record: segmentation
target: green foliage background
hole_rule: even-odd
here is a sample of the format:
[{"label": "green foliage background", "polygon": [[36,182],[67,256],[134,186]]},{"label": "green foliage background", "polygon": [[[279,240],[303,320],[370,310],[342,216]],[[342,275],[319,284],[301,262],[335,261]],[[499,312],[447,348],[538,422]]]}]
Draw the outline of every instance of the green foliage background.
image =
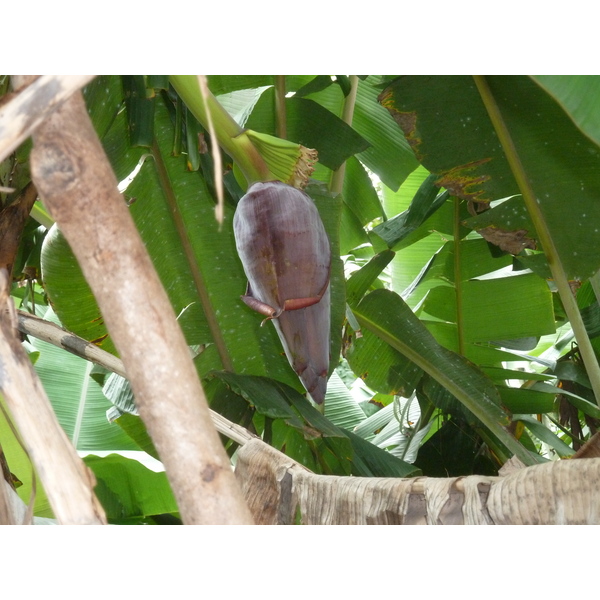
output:
[{"label": "green foliage background", "polygon": [[[208,134],[165,78],[101,76],[83,90],[90,115],[119,181],[131,178],[123,194],[195,355],[197,369],[213,408],[316,472],[341,475],[398,476],[494,473],[512,454],[529,464],[573,453],[597,428],[600,413],[590,382],[590,364],[579,355],[580,331],[575,338],[548,267],[548,257],[478,88],[471,77],[291,76],[285,78],[287,139],[319,151],[319,162],[307,189],[323,219],[333,249],[332,286],[331,377],[323,416],[303,396],[303,388],[284,356],[274,329],[238,300],[246,285],[232,234],[232,218],[245,184],[234,171],[235,156],[224,156],[225,213],[222,225],[215,220],[215,178]],[[597,351],[600,322],[595,276],[600,266],[599,106],[597,77],[486,77],[534,193],[567,278],[571,281],[588,337]],[[64,428],[79,449],[89,451],[148,448],[135,407],[101,391],[106,376],[40,342],[30,340],[39,357],[36,367]],[[14,287],[14,296],[26,309],[48,300],[63,326],[115,353],[92,295],[60,231],[38,229],[33,219],[24,236],[19,268],[35,267],[40,287]],[[103,496],[114,522],[158,522],[161,514],[177,518],[166,480],[148,476],[113,456],[88,462],[102,476]],[[281,122],[273,76],[209,76],[210,91],[241,127],[275,136]],[[27,183],[26,146],[3,164],[3,176],[12,171]],[[160,496],[134,506],[122,501],[123,489],[161,489]],[[25,464],[5,426],[1,442],[10,462]],[[357,93],[351,123],[342,118],[353,84]],[[335,171],[344,168],[341,193],[331,189]],[[522,245],[510,253],[496,245],[499,238]],[[20,471],[23,499],[30,490],[30,474]],[[120,410],[109,423],[105,413],[116,401]],[[140,331],[140,361],[144,351],[144,332]],[[36,514],[49,514],[40,499]],[[232,456],[236,447],[225,441]]]}]

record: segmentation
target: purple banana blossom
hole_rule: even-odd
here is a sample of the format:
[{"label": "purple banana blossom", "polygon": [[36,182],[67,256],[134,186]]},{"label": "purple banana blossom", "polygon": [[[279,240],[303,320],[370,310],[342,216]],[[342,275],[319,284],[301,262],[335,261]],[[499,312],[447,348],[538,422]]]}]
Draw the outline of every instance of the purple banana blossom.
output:
[{"label": "purple banana blossom", "polygon": [[241,298],[250,307],[266,317],[263,322],[272,319],[290,363],[314,401],[321,405],[326,392],[329,363],[330,319],[330,276],[331,254],[329,241],[318,212],[311,198],[302,191],[278,181],[253,184],[238,204],[233,223],[237,249],[248,280],[247,292]]}]

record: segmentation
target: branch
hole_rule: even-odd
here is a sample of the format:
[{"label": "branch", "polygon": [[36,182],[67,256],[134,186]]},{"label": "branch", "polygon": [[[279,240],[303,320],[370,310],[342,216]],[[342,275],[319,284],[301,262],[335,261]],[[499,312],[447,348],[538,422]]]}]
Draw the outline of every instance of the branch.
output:
[{"label": "branch", "polygon": [[23,230],[37,196],[37,192],[34,185],[29,184],[16,201],[0,210],[0,268],[5,268],[8,273],[8,279],[12,280],[13,265],[17,254]]},{"label": "branch", "polygon": [[[55,324],[38,317],[22,311],[17,311],[18,319],[18,327],[21,332],[66,350],[83,359],[91,361],[123,377],[127,377],[122,361],[118,358],[95,345]],[[242,427],[228,420],[214,411],[210,410],[211,417],[216,430],[242,446],[257,437]]]},{"label": "branch", "polygon": [[22,90],[18,90],[10,101],[0,108],[0,162],[10,155],[44,120],[51,113],[76,91],[92,80],[94,76],[81,76],[47,75],[38,78]]},{"label": "branch", "polygon": [[[252,519],[232,471],[229,459],[212,424],[206,399],[184,338],[170,303],[124,201],[117,188],[118,183],[90,120],[81,93],[76,93],[51,115],[36,132],[31,157],[32,178],[45,205],[67,239],[93,291],[110,334],[121,357],[136,400],[136,405],[163,463],[184,522],[190,524],[232,524],[251,523]],[[139,352],[142,334],[146,343],[143,355]]]}]

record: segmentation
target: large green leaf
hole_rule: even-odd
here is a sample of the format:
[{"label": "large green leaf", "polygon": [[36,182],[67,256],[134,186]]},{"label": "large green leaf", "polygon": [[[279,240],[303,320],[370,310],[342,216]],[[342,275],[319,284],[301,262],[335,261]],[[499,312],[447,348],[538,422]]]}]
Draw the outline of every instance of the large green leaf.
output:
[{"label": "large green leaf", "polygon": [[[388,246],[388,242],[392,243],[396,254],[390,269],[392,290],[402,295],[411,307],[416,306],[426,291],[422,285],[417,295],[411,291],[431,259],[444,243],[446,236],[453,231],[454,212],[450,202],[446,202],[425,219],[416,229],[412,228],[420,221],[409,218],[409,227],[405,229],[406,235],[398,239],[395,234],[387,242],[376,232],[389,229],[389,225],[376,228],[371,232],[370,237],[374,247],[378,250]],[[405,226],[409,210],[414,201],[419,199],[419,191],[428,179],[429,173],[422,166],[409,175],[398,191],[394,192],[385,185],[382,189],[384,206],[387,214],[398,216],[389,219],[388,223],[394,220],[401,226]],[[429,207],[420,206],[416,216],[423,210]]]},{"label": "large green leaf", "polygon": [[16,490],[20,498],[28,505],[30,501],[35,479],[36,494],[34,504],[34,515],[53,519],[54,515],[39,477],[34,471],[29,457],[14,432],[14,423],[7,420],[6,416],[10,417],[4,398],[0,394],[0,444],[10,472],[20,483]]},{"label": "large green leaf", "polygon": [[[490,89],[512,138],[528,180],[532,187],[567,275],[571,279],[586,279],[600,268],[600,237],[597,231],[600,214],[600,171],[598,167],[599,148],[578,128],[555,100],[528,77],[487,77]],[[380,100],[400,125],[418,158],[431,172],[439,175],[438,184],[461,198],[484,203],[518,194],[519,190],[473,79],[466,76],[406,76],[398,79],[382,93]]]},{"label": "large green leaf", "polygon": [[374,233],[383,239],[390,248],[393,248],[410,234],[421,226],[448,198],[448,193],[438,195],[439,189],[436,185],[437,175],[429,175],[423,182],[417,191],[408,209],[395,217],[374,228]]},{"label": "large green leaf", "polygon": [[[535,275],[523,275],[493,279],[464,281],[460,288],[460,301],[457,297],[456,289],[448,286],[439,286],[430,291],[423,305],[423,312],[447,322],[458,323],[465,343],[484,342],[545,335],[555,331],[551,293],[545,282]],[[457,313],[459,300],[461,315]]]},{"label": "large green leaf", "polygon": [[110,128],[119,110],[123,104],[124,98],[121,78],[112,76],[98,76],[91,81],[83,90],[83,95],[89,108],[90,117],[99,136],[102,138]]},{"label": "large green leaf", "polygon": [[[209,87],[212,93],[216,95],[226,94],[240,90],[246,90],[266,86],[273,86],[275,81],[275,75],[212,75],[208,77]],[[307,75],[294,75],[290,76],[286,76],[286,89],[289,91],[296,91],[313,79],[313,76]]]},{"label": "large green leaf", "polygon": [[[307,399],[288,386],[262,378],[221,372],[217,372],[213,375],[225,382],[235,393],[240,395],[260,413],[275,419],[282,419],[303,435],[308,445],[317,455],[316,463],[309,461],[306,466],[320,471],[326,473],[342,475],[351,473],[358,476],[399,477],[415,476],[419,472],[414,467],[386,453],[379,448],[357,436],[336,426],[312,406]],[[294,453],[297,460],[302,460],[309,456],[296,435],[293,439],[295,448]],[[284,448],[291,438],[287,435],[278,437],[279,442]]]},{"label": "large green leaf", "polygon": [[328,382],[328,388],[326,397],[324,414],[332,423],[341,428],[352,431],[360,423],[365,420],[366,416],[364,412],[336,371],[334,371]]},{"label": "large green leaf", "polygon": [[379,91],[376,86],[379,82],[376,78],[372,77],[365,80],[359,80],[353,122],[353,128],[370,142],[371,146],[359,155],[360,160],[370,169],[380,177],[383,183],[393,190],[397,190],[407,177],[418,165],[411,154],[406,140],[398,136],[389,115],[382,111],[377,99]]},{"label": "large green leaf", "polygon": [[370,330],[364,329],[349,337],[345,355],[348,362],[355,374],[360,377],[369,388],[381,393],[390,395],[411,396],[422,375],[422,370],[405,355],[383,340]]},{"label": "large green leaf", "polygon": [[384,212],[371,178],[367,171],[360,161],[354,157],[350,157],[346,162],[346,166],[344,182],[344,201],[355,214],[360,223],[364,226],[377,219],[385,218]]},{"label": "large green leaf", "polygon": [[515,415],[515,419],[524,423],[525,425],[535,436],[555,449],[557,453],[560,457],[569,457],[574,453],[573,449],[561,440],[557,435],[552,432],[535,418],[529,415]]},{"label": "large green leaf", "polygon": [[384,250],[375,256],[365,265],[350,276],[347,282],[347,300],[350,306],[354,306],[364,295],[369,289],[394,257],[395,253],[390,250]]},{"label": "large green leaf", "polygon": [[65,238],[59,230],[57,225],[53,225],[46,235],[42,248],[41,259],[42,275],[45,289],[48,294],[49,300],[60,320],[69,330],[83,338],[94,343],[104,350],[116,354],[114,345],[109,337],[92,292]]},{"label": "large green leaf", "polygon": [[[494,272],[512,265],[512,259],[509,255],[503,254],[499,256],[495,256],[490,252],[488,244],[481,238],[461,240],[458,247],[454,241],[447,242],[435,256],[423,280],[436,279],[451,283],[459,281],[466,281],[485,276],[491,277]],[[510,276],[510,273],[505,273],[502,277]],[[500,278],[497,274],[495,278]],[[457,250],[459,254],[456,256]]]},{"label": "large green leaf", "polygon": [[508,423],[508,417],[501,405],[499,394],[493,383],[476,368],[460,356],[441,347],[429,332],[399,296],[387,290],[376,290],[364,298],[354,311],[362,327],[370,331],[387,344],[411,360],[445,388],[471,413],[493,433],[506,448],[517,455],[528,464],[536,460],[502,427]]}]

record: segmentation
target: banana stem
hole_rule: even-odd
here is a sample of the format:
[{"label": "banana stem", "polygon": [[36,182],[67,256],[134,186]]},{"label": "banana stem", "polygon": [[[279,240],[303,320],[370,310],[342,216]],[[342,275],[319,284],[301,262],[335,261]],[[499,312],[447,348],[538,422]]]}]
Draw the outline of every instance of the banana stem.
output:
[{"label": "banana stem", "polygon": [[[358,88],[358,77],[353,74],[350,78],[351,89],[345,100],[343,109],[342,120],[351,127],[352,123]],[[345,167],[346,163],[345,162],[333,173],[330,184],[330,192],[336,194],[342,192],[345,173]]]},{"label": "banana stem", "polygon": [[269,179],[269,169],[256,149],[243,130],[219,103],[212,93],[208,92],[203,100],[201,93],[197,76],[176,75],[168,77],[171,83],[188,108],[207,130],[209,121],[207,112],[210,113],[219,145],[236,163],[244,175],[249,184],[258,181],[263,181]]},{"label": "banana stem", "polygon": [[587,372],[593,389],[597,404],[600,404],[600,367],[586,330],[575,299],[572,292],[559,255],[555,246],[540,205],[537,200],[508,129],[493,95],[484,76],[474,76],[474,80],[484,103],[517,183],[534,226],[537,232],[560,297],[570,322]]},{"label": "banana stem", "polygon": [[282,139],[287,139],[286,109],[285,105],[286,83],[284,75],[277,75],[275,78],[275,98],[276,120],[276,136]]}]

